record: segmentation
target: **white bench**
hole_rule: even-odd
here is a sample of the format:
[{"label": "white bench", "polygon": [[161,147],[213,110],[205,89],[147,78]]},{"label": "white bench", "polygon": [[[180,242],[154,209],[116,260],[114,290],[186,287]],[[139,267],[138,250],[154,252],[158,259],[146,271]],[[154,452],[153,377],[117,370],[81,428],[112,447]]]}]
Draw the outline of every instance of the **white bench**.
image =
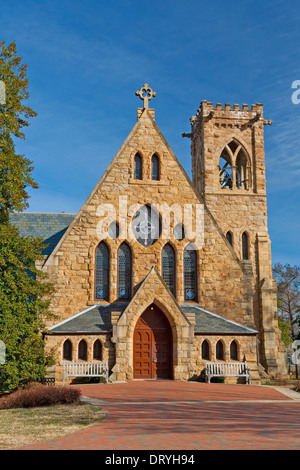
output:
[{"label": "white bench", "polygon": [[247,361],[241,363],[239,362],[228,363],[224,362],[205,362],[205,376],[206,382],[210,383],[211,377],[245,377],[250,385],[251,383],[251,373],[250,369],[247,365]]},{"label": "white bench", "polygon": [[106,383],[108,383],[108,375],[109,371],[108,366],[108,362],[106,361],[104,362],[82,362],[78,363],[74,362],[63,362],[63,384],[65,384],[65,379],[68,377],[103,377],[106,379]]}]

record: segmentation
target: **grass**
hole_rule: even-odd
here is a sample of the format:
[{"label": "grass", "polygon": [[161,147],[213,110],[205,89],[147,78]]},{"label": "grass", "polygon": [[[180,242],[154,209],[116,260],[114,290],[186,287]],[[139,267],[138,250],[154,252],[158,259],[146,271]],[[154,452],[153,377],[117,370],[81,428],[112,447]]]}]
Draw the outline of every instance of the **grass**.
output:
[{"label": "grass", "polygon": [[23,408],[4,410],[0,410],[0,450],[10,450],[16,448],[21,448],[39,441],[48,440],[74,432],[102,420],[105,416],[101,408],[93,405],[85,404],[65,405],[58,405],[46,407],[32,408]]}]

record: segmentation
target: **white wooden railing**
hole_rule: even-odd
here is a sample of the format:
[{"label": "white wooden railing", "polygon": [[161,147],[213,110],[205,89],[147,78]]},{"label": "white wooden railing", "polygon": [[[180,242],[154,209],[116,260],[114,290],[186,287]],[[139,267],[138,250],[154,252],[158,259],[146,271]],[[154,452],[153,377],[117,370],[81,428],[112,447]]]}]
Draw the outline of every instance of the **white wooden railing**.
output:
[{"label": "white wooden railing", "polygon": [[108,362],[107,361],[103,362],[63,362],[63,385],[67,377],[104,377],[108,383],[108,375],[109,371],[108,366]]},{"label": "white wooden railing", "polygon": [[224,362],[216,363],[218,362],[205,362],[205,372],[206,382],[210,383],[210,379],[213,377],[244,377],[248,380],[248,384],[251,384],[251,373],[250,369],[247,365],[247,361],[241,363],[239,362],[228,363]]}]

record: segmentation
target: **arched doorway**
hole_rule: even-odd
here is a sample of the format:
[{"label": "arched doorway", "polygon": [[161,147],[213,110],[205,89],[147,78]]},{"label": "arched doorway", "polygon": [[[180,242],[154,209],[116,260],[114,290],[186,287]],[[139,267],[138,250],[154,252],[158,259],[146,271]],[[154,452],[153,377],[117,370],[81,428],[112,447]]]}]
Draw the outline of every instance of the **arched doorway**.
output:
[{"label": "arched doorway", "polygon": [[153,304],[146,309],[137,322],[134,333],[133,356],[133,360],[134,378],[147,379],[172,378],[172,333],[170,325],[167,319],[161,310]]}]

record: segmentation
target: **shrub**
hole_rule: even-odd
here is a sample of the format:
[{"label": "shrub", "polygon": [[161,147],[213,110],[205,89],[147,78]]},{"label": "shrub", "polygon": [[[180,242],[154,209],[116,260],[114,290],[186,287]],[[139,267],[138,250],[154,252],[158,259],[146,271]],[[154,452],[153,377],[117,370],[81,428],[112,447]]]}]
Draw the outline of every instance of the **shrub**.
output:
[{"label": "shrub", "polygon": [[300,380],[296,381],[294,390],[298,392],[300,392],[300,381],[298,381]]},{"label": "shrub", "polygon": [[80,394],[80,389],[60,386],[47,386],[34,383],[27,386],[7,396],[0,399],[0,409],[21,408],[38,407],[55,405],[60,404],[66,404],[79,402]]}]

